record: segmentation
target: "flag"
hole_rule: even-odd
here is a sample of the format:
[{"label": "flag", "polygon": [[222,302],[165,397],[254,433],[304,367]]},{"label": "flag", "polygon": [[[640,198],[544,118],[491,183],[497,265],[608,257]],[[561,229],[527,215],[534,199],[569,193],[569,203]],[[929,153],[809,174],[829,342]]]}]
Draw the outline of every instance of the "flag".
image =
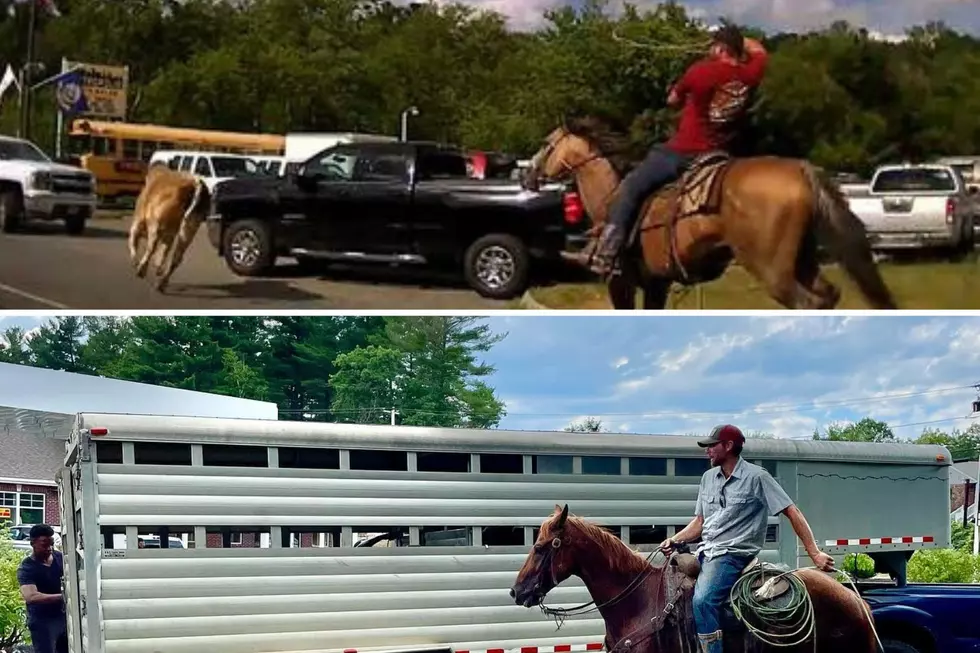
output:
[{"label": "flag", "polygon": [[83,76],[81,70],[74,70],[62,74],[58,77],[56,91],[56,100],[60,110],[66,114],[73,114],[84,113],[89,109],[83,90]]},{"label": "flag", "polygon": [[2,78],[0,78],[0,104],[2,101],[3,97],[11,86],[15,86],[20,91],[20,84],[10,65],[8,64]]}]

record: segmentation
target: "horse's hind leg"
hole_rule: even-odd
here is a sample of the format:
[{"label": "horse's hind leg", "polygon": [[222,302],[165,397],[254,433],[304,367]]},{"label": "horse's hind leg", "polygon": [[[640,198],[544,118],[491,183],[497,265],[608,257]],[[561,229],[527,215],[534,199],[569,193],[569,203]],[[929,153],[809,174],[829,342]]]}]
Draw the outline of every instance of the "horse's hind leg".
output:
[{"label": "horse's hind leg", "polygon": [[172,247],[173,253],[165,270],[158,280],[157,285],[157,290],[163,292],[168,284],[172,275],[181,262],[188,248],[193,241],[202,223],[194,214],[184,219]]},{"label": "horse's hind leg", "polygon": [[136,273],[139,278],[145,278],[151,259],[160,245],[160,230],[155,223],[151,223],[147,229],[146,244],[143,254],[136,269]]},{"label": "horse's hind leg", "polygon": [[805,240],[800,252],[797,267],[797,277],[800,283],[819,298],[815,309],[834,309],[840,301],[841,292],[837,287],[823,276],[820,269],[817,247],[815,239],[811,237]]}]

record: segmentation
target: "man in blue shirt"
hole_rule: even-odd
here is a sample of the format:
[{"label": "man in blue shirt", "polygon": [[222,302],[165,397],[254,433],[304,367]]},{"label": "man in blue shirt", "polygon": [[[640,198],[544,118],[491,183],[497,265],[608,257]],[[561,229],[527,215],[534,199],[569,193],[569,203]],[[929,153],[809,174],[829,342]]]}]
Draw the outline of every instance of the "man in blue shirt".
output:
[{"label": "man in blue shirt", "polygon": [[703,538],[696,551],[701,567],[695,586],[693,605],[695,623],[703,653],[722,653],[723,637],[721,626],[723,609],[733,586],[747,566],[764,547],[769,515],[785,514],[815,566],[826,572],[834,569],[834,560],[819,549],[807,521],[783,489],[763,467],[745,461],[740,455],[745,441],[744,435],[736,426],[722,425],[715,428],[707,439],[699,441],[700,447],[705,448],[712,466],[702,477],[693,521],[676,535],[662,542],[661,549],[668,553],[676,543],[684,543]]},{"label": "man in blue shirt", "polygon": [[35,653],[68,653],[67,626],[62,590],[63,561],[62,552],[54,550],[54,531],[49,525],[39,524],[31,527],[30,536],[32,553],[21,562],[17,572],[18,583],[27,608],[28,624]]}]

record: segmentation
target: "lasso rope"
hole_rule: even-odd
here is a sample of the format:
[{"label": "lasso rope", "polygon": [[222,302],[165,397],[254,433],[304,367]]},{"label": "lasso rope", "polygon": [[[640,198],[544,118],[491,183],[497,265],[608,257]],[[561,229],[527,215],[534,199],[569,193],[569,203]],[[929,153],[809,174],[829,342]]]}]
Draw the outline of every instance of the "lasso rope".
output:
[{"label": "lasso rope", "polygon": [[[791,647],[799,645],[812,637],[814,649],[816,651],[815,625],[813,603],[804,583],[792,570],[774,574],[760,564],[757,568],[746,571],[736,582],[730,592],[731,605],[736,616],[757,639],[774,647]],[[790,599],[777,606],[757,596],[768,584],[776,582],[784,578],[789,585]],[[836,570],[844,575],[860,601],[880,650],[885,651],[875,627],[872,615],[861,597],[849,572]],[[757,589],[753,589],[754,582],[762,577],[764,583]],[[753,615],[755,623],[750,622],[746,615]],[[766,578],[767,571],[771,575]]]}]

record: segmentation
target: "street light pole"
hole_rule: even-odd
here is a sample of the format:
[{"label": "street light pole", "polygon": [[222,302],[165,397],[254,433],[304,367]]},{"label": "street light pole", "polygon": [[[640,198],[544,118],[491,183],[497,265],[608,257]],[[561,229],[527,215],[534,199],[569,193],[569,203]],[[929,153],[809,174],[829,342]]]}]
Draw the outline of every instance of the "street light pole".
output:
[{"label": "street light pole", "polygon": [[401,141],[405,143],[408,139],[408,116],[410,115],[414,117],[419,115],[419,108],[412,106],[402,112],[401,117]]}]

